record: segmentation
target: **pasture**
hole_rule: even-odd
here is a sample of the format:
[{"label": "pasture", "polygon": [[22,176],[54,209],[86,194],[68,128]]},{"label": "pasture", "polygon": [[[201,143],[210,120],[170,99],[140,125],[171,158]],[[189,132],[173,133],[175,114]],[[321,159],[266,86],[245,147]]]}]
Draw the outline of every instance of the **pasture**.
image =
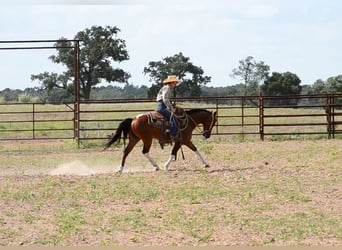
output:
[{"label": "pasture", "polygon": [[[115,174],[121,160],[122,144],[103,152],[99,145],[77,150],[73,141],[0,141],[0,246],[191,246],[342,246],[342,143],[340,139],[330,140],[290,140],[274,141],[232,140],[214,135],[207,141],[195,136],[194,141],[211,166],[204,171],[195,155],[184,147],[185,160],[178,154],[177,162],[173,162],[168,173],[163,171],[155,172],[148,161],[141,153],[140,144],[128,156],[124,172],[121,176]],[[171,147],[167,146],[163,151],[156,141],[150,153],[161,166],[167,160]]]}]

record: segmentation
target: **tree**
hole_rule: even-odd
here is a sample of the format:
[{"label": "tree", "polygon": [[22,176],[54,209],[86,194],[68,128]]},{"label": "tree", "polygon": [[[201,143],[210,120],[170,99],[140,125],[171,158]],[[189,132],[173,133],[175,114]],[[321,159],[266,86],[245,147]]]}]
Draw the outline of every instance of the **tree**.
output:
[{"label": "tree", "polygon": [[342,75],[336,75],[338,76],[330,77],[325,81],[319,79],[315,81],[312,87],[315,94],[329,94],[342,93]]},{"label": "tree", "polygon": [[232,71],[231,77],[242,81],[241,83],[244,84],[244,87],[242,95],[246,96],[247,95],[259,95],[259,87],[262,82],[267,78],[269,73],[270,67],[262,61],[257,62],[252,56],[247,56],[244,60],[240,60],[238,68],[234,68]]},{"label": "tree", "polygon": [[312,90],[314,94],[327,94],[328,92],[328,90],[326,84],[322,79],[317,79],[319,80],[316,80],[312,86]]},{"label": "tree", "polygon": [[175,75],[182,81],[180,85],[177,86],[176,90],[178,96],[185,97],[199,97],[201,94],[201,85],[206,85],[212,78],[208,76],[203,76],[204,72],[201,67],[196,66],[190,61],[189,57],[185,57],[181,52],[173,56],[164,58],[160,61],[153,61],[149,62],[149,66],[144,68],[144,74],[150,74],[150,82],[155,82],[150,88],[148,92],[148,97],[155,97],[162,85],[162,81],[167,78],[168,75]]},{"label": "tree", "polygon": [[333,77],[329,77],[326,82],[326,85],[328,93],[342,93],[342,75],[340,75]]},{"label": "tree", "polygon": [[[116,37],[120,29],[116,27],[107,26],[103,28],[102,26],[93,26],[77,33],[74,39],[80,41],[80,83],[81,97],[89,100],[91,89],[103,80],[109,83],[116,82],[126,83],[131,75],[120,68],[115,68],[110,65],[114,62],[121,62],[130,58],[126,49],[125,41]],[[74,66],[72,42],[62,37],[55,45],[57,48],[57,55],[53,55],[49,57],[52,62],[66,66],[67,70],[61,74],[45,72],[37,75],[31,75],[31,81],[37,80],[41,82],[42,86],[50,91],[54,89],[63,89],[70,93],[73,93],[73,76]]]},{"label": "tree", "polygon": [[[275,72],[273,72],[271,76],[266,79],[261,87],[261,88],[263,95],[270,96],[278,96],[293,95],[297,95],[301,93],[302,88],[300,85],[301,81],[299,77],[295,74],[290,72],[281,73]],[[285,105],[290,104],[297,103],[297,99],[283,99],[276,103]]]}]

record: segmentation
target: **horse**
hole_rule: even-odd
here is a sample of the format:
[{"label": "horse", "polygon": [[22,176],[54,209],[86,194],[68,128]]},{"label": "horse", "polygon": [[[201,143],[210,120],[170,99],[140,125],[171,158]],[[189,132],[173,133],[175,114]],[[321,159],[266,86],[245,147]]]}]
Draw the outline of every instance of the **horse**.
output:
[{"label": "horse", "polygon": [[[155,172],[159,170],[159,166],[149,154],[153,139],[165,140],[166,143],[172,143],[171,139],[169,134],[163,134],[163,129],[152,124],[149,115],[154,117],[163,116],[157,111],[152,111],[146,114],[140,114],[133,118],[127,118],[120,123],[115,133],[105,145],[104,151],[123,136],[124,144],[128,136],[129,139],[128,144],[124,149],[121,164],[118,173],[122,173],[125,163],[127,157],[137,143],[141,140],[143,141],[143,148],[142,153],[147,158],[154,168]],[[210,138],[212,130],[217,120],[217,112],[209,111],[205,109],[191,109],[186,111],[182,109],[184,112],[184,116],[179,121],[179,140],[175,141],[169,158],[164,165],[165,171],[168,171],[171,161],[176,160],[176,156],[178,151],[182,145],[185,145],[195,153],[206,169],[209,165],[192,141],[192,134],[194,129],[199,125],[203,125],[202,135],[206,139]]]}]

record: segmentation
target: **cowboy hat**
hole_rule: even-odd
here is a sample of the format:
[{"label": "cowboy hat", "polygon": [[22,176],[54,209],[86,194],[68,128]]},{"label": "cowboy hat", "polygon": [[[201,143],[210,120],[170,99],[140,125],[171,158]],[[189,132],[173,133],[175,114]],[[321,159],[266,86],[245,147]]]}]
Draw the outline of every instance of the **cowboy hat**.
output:
[{"label": "cowboy hat", "polygon": [[174,75],[169,75],[164,81],[163,79],[163,84],[174,83],[178,83],[181,81]]}]

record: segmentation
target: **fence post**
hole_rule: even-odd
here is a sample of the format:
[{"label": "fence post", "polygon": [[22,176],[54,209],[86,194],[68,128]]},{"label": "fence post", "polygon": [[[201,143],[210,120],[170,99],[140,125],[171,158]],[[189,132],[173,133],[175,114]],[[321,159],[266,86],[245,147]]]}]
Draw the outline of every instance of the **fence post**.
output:
[{"label": "fence post", "polygon": [[244,124],[244,113],[245,99],[243,95],[241,98],[241,124],[243,130]]},{"label": "fence post", "polygon": [[333,94],[329,97],[331,98],[330,103],[330,108],[331,114],[330,112],[331,117],[331,121],[332,135],[333,140],[335,137],[335,96]]},{"label": "fence post", "polygon": [[260,138],[263,142],[264,140],[264,108],[263,97],[261,93],[260,92],[259,101],[259,130]]},{"label": "fence post", "polygon": [[79,86],[80,86],[79,80],[80,76],[79,71],[80,71],[79,50],[79,41],[75,39],[74,44],[74,137],[77,141],[78,147],[79,149],[80,143],[80,123],[79,119],[80,111],[80,90]]},{"label": "fence post", "polygon": [[32,103],[32,139],[35,139],[35,103]]},{"label": "fence post", "polygon": [[332,135],[333,126],[332,125],[332,119],[331,112],[332,114],[331,103],[332,105],[331,101],[331,97],[328,93],[327,96],[326,104],[327,102],[325,109],[327,124],[328,139],[331,139]]},{"label": "fence post", "polygon": [[218,134],[219,130],[218,132],[219,123],[219,119],[218,118],[219,114],[218,110],[219,112],[219,102],[217,98],[216,99],[216,112],[217,116],[216,129],[216,134]]}]

